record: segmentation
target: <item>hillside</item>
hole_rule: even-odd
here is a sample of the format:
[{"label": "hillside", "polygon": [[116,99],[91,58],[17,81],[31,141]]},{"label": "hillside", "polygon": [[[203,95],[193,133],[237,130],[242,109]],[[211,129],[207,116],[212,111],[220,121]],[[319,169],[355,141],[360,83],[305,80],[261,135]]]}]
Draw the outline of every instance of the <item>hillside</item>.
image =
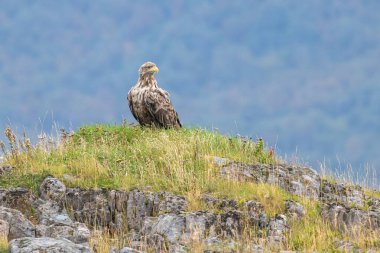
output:
[{"label": "hillside", "polygon": [[160,85],[171,93],[173,102],[185,125],[211,129],[216,128],[225,133],[264,138],[267,142],[277,146],[280,153],[290,156],[296,153],[317,169],[319,162],[326,162],[327,167],[346,169],[347,163],[361,177],[366,166],[378,171],[380,167],[379,140],[380,76],[377,65],[380,54],[380,1],[332,1],[328,0],[292,1],[225,0],[197,1],[176,0],[169,2],[146,0],[141,1],[121,0],[88,2],[84,1],[22,1],[3,1],[0,10],[0,82],[1,96],[0,127],[4,128],[10,124],[21,130],[49,132],[54,122],[59,122],[63,128],[76,130],[89,122],[119,122],[124,118],[133,121],[125,101],[128,89],[136,82],[139,65],[148,60],[156,62],[161,71],[157,77]]},{"label": "hillside", "polygon": [[237,137],[232,137],[200,129],[162,130],[120,125],[90,125],[81,127],[76,133],[61,132],[59,136],[42,138],[33,146],[27,136],[16,136],[10,128],[5,129],[9,147],[6,151],[6,159],[0,167],[0,234],[9,236],[1,239],[2,252],[8,252],[8,240],[14,239],[9,244],[12,253],[30,251],[32,247],[69,247],[72,252],[124,252],[186,252],[261,252],[286,250],[301,252],[356,252],[360,249],[370,252],[380,251],[380,193],[357,185],[339,183],[339,179],[320,175],[310,168],[294,164],[286,164],[277,157],[274,150],[265,146],[263,140],[253,140]]}]

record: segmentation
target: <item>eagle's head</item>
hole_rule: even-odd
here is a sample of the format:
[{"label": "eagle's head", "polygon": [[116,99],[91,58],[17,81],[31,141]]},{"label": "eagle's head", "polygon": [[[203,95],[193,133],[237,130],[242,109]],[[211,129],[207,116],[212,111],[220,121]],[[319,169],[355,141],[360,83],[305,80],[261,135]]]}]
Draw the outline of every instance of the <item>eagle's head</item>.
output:
[{"label": "eagle's head", "polygon": [[153,75],[153,74],[158,72],[159,70],[156,65],[152,62],[146,62],[139,68],[139,72],[140,76]]}]

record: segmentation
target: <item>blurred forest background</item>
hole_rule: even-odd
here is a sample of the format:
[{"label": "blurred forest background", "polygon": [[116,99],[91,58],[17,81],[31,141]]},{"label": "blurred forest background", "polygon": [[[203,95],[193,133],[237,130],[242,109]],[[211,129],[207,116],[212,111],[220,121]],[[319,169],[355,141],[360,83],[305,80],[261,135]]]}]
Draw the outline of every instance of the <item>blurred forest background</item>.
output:
[{"label": "blurred forest background", "polygon": [[120,123],[124,117],[129,122],[134,121],[127,106],[125,95],[138,78],[137,70],[144,61],[154,61],[160,69],[157,78],[160,85],[171,93],[172,100],[185,125],[211,129],[216,128],[226,134],[265,138],[269,146],[275,146],[279,154],[291,158],[294,154],[318,170],[320,161],[331,169],[352,166],[353,172],[362,175],[367,166],[380,173],[380,1],[328,0],[295,1],[227,0],[172,1],[128,0],[69,0],[65,1],[33,0],[8,1],[0,0],[0,128],[11,125],[21,132],[51,131],[54,122],[65,128],[75,130],[83,124],[101,122]]}]

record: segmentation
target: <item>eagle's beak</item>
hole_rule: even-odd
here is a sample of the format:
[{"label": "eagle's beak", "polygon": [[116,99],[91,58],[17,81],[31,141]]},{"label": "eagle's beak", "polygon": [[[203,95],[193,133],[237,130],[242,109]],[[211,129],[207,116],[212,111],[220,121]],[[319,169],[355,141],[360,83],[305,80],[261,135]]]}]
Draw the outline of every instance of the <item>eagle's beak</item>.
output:
[{"label": "eagle's beak", "polygon": [[150,72],[157,73],[159,72],[159,69],[155,66],[151,68],[150,67]]}]

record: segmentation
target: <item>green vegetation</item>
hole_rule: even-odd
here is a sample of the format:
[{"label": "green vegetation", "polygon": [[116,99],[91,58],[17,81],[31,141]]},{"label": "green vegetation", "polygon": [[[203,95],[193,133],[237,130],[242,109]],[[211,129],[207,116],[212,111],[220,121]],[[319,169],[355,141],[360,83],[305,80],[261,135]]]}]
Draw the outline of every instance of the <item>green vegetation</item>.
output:
[{"label": "green vegetation", "polygon": [[37,192],[41,183],[47,176],[51,175],[52,174],[46,171],[42,171],[36,173],[30,174],[24,173],[20,174],[16,173],[2,175],[0,178],[0,186],[6,188],[15,187],[19,187],[31,189],[33,192]]},{"label": "green vegetation", "polygon": [[6,253],[10,252],[8,250],[8,239],[2,235],[0,235],[0,253]]},{"label": "green vegetation", "polygon": [[373,169],[380,168],[380,142],[374,141],[380,139],[379,123],[380,93],[380,71],[378,71],[380,48],[379,16],[380,1],[344,1],[344,6],[327,0],[303,1],[202,1],[143,1],[97,1],[32,1],[1,1],[0,88],[3,92],[0,101],[0,127],[10,123],[20,129],[36,130],[36,126],[48,132],[54,122],[60,122],[62,127],[77,129],[84,122],[118,122],[121,114],[132,120],[125,100],[127,91],[137,81],[137,70],[144,61],[150,60],[157,63],[160,70],[158,77],[160,85],[171,93],[174,106],[186,123],[210,127],[215,124],[224,132],[264,136],[281,148],[281,152],[290,156],[297,152],[316,168],[323,159],[329,168],[344,168],[347,163],[351,164],[355,174],[363,175],[363,164],[373,164]]},{"label": "green vegetation", "polygon": [[[261,144],[257,145],[250,141],[226,137],[218,133],[195,129],[184,129],[180,131],[170,130],[158,130],[146,128],[109,125],[82,126],[70,139],[63,139],[58,147],[46,149],[46,145],[40,143],[33,149],[21,153],[14,149],[23,149],[11,143],[12,148],[7,160],[10,165],[17,168],[15,174],[21,179],[33,177],[36,184],[41,175],[48,173],[63,180],[68,186],[75,186],[87,188],[108,188],[129,189],[133,187],[144,187],[149,185],[155,190],[168,190],[182,194],[195,189],[205,191],[212,190],[215,182],[221,181],[216,178],[214,169],[211,165],[213,156],[225,157],[232,160],[248,163],[265,162],[273,162],[273,158],[269,156]],[[22,185],[26,180],[14,180],[6,185],[18,184]]]},{"label": "green vegetation", "polygon": [[[292,250],[313,251],[334,251],[332,245],[335,240],[350,240],[362,247],[376,244],[377,234],[363,233],[352,239],[333,228],[322,219],[318,202],[308,200],[291,195],[278,186],[251,182],[240,182],[219,177],[217,167],[214,163],[214,156],[249,164],[260,163],[275,163],[276,159],[271,151],[267,151],[262,140],[255,142],[235,137],[228,137],[219,133],[196,129],[167,130],[113,125],[94,125],[81,127],[75,134],[62,133],[62,136],[53,142],[48,138],[41,139],[34,147],[25,135],[19,140],[10,129],[5,130],[9,143],[9,151],[6,151],[6,163],[15,168],[11,173],[0,176],[0,187],[25,187],[36,191],[44,178],[49,175],[59,178],[69,187],[125,189],[150,187],[153,191],[165,190],[185,196],[189,202],[189,211],[202,210],[206,205],[199,199],[203,193],[209,193],[216,197],[234,199],[241,203],[250,200],[256,200],[263,204],[265,211],[270,218],[285,211],[284,201],[291,199],[301,203],[307,210],[307,215],[301,221],[290,220],[291,229],[287,237],[287,248]],[[93,235],[92,244],[97,246],[98,252],[107,252],[111,243],[118,239],[101,235]],[[257,235],[247,227],[241,239],[243,243],[252,242]],[[194,248],[202,249],[202,245],[194,245]]]}]

